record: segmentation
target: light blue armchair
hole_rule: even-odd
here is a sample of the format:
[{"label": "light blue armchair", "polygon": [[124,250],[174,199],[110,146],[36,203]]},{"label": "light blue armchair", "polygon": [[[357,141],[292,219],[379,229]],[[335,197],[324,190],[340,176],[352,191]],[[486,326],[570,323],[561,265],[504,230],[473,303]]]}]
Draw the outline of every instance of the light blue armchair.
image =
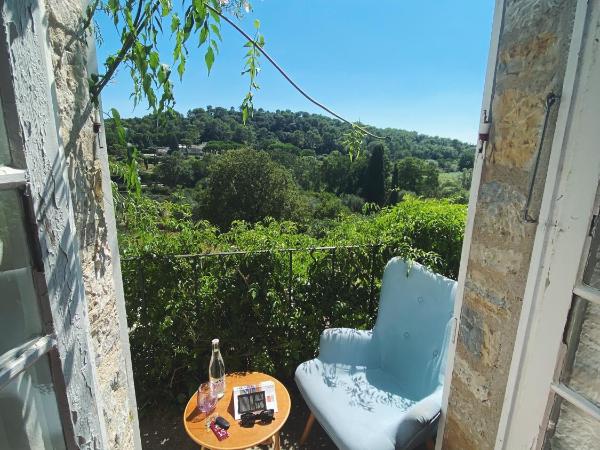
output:
[{"label": "light blue armchair", "polygon": [[378,316],[374,329],[369,331],[339,328],[325,330],[321,335],[319,356],[300,365],[295,372],[296,382],[311,412],[301,443],[305,441],[315,417],[339,449],[347,450],[369,450],[412,449],[428,441],[435,433],[440,413],[445,362],[451,329],[456,282],[434,273],[417,263],[410,264],[398,258],[393,258],[386,266],[383,277]]}]

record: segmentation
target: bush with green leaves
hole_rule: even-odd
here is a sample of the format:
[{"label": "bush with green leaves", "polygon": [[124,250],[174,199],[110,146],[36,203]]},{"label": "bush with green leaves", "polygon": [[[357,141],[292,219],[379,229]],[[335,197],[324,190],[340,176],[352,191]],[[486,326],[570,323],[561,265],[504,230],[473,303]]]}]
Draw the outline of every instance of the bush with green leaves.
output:
[{"label": "bush with green leaves", "polygon": [[267,217],[274,217],[278,219],[290,218],[298,196],[298,190],[297,186],[288,170],[271,159],[266,152],[249,149],[237,149],[226,152],[212,164],[206,183],[204,197],[200,203],[202,209],[199,214],[219,226],[222,230],[226,230],[234,220],[245,220],[252,223],[257,222]]},{"label": "bush with green leaves", "polygon": [[197,384],[206,379],[212,338],[220,337],[227,370],[260,370],[285,378],[291,377],[297,365],[315,354],[320,333],[327,327],[372,328],[377,314],[377,301],[384,265],[390,258],[397,255],[420,262],[449,276],[457,275],[466,211],[465,206],[437,200],[420,200],[412,197],[370,216],[348,215],[326,223],[319,238],[302,232],[295,222],[270,219],[254,224],[235,220],[227,232],[219,234],[215,227],[206,222],[193,222],[189,205],[168,202],[156,202],[142,197],[125,200],[119,214],[122,263],[134,374],[139,402],[143,405],[170,399],[174,402],[186,400]]}]

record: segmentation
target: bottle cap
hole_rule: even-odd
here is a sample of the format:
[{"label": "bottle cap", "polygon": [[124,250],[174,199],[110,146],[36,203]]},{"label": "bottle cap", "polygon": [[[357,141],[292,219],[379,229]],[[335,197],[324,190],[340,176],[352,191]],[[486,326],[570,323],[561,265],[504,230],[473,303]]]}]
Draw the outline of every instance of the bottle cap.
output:
[{"label": "bottle cap", "polygon": [[219,340],[220,339],[216,338],[212,340],[212,344],[214,345],[218,345],[219,344]]}]

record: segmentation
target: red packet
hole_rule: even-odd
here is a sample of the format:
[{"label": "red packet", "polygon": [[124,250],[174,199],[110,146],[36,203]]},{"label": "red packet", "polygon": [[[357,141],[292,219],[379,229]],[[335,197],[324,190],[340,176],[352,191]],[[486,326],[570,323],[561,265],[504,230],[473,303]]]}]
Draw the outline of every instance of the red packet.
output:
[{"label": "red packet", "polygon": [[229,437],[228,431],[220,427],[213,421],[212,421],[210,425],[210,428],[213,432],[219,441],[221,441]]}]

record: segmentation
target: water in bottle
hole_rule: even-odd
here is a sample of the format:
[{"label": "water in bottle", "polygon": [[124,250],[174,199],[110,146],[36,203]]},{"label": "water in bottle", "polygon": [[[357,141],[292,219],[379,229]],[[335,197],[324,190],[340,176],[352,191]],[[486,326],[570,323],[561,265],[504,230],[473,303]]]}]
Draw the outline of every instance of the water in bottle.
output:
[{"label": "water in bottle", "polygon": [[212,388],[219,398],[223,397],[225,390],[225,369],[224,362],[219,349],[219,339],[212,339],[212,353],[209,366],[209,378]]}]

